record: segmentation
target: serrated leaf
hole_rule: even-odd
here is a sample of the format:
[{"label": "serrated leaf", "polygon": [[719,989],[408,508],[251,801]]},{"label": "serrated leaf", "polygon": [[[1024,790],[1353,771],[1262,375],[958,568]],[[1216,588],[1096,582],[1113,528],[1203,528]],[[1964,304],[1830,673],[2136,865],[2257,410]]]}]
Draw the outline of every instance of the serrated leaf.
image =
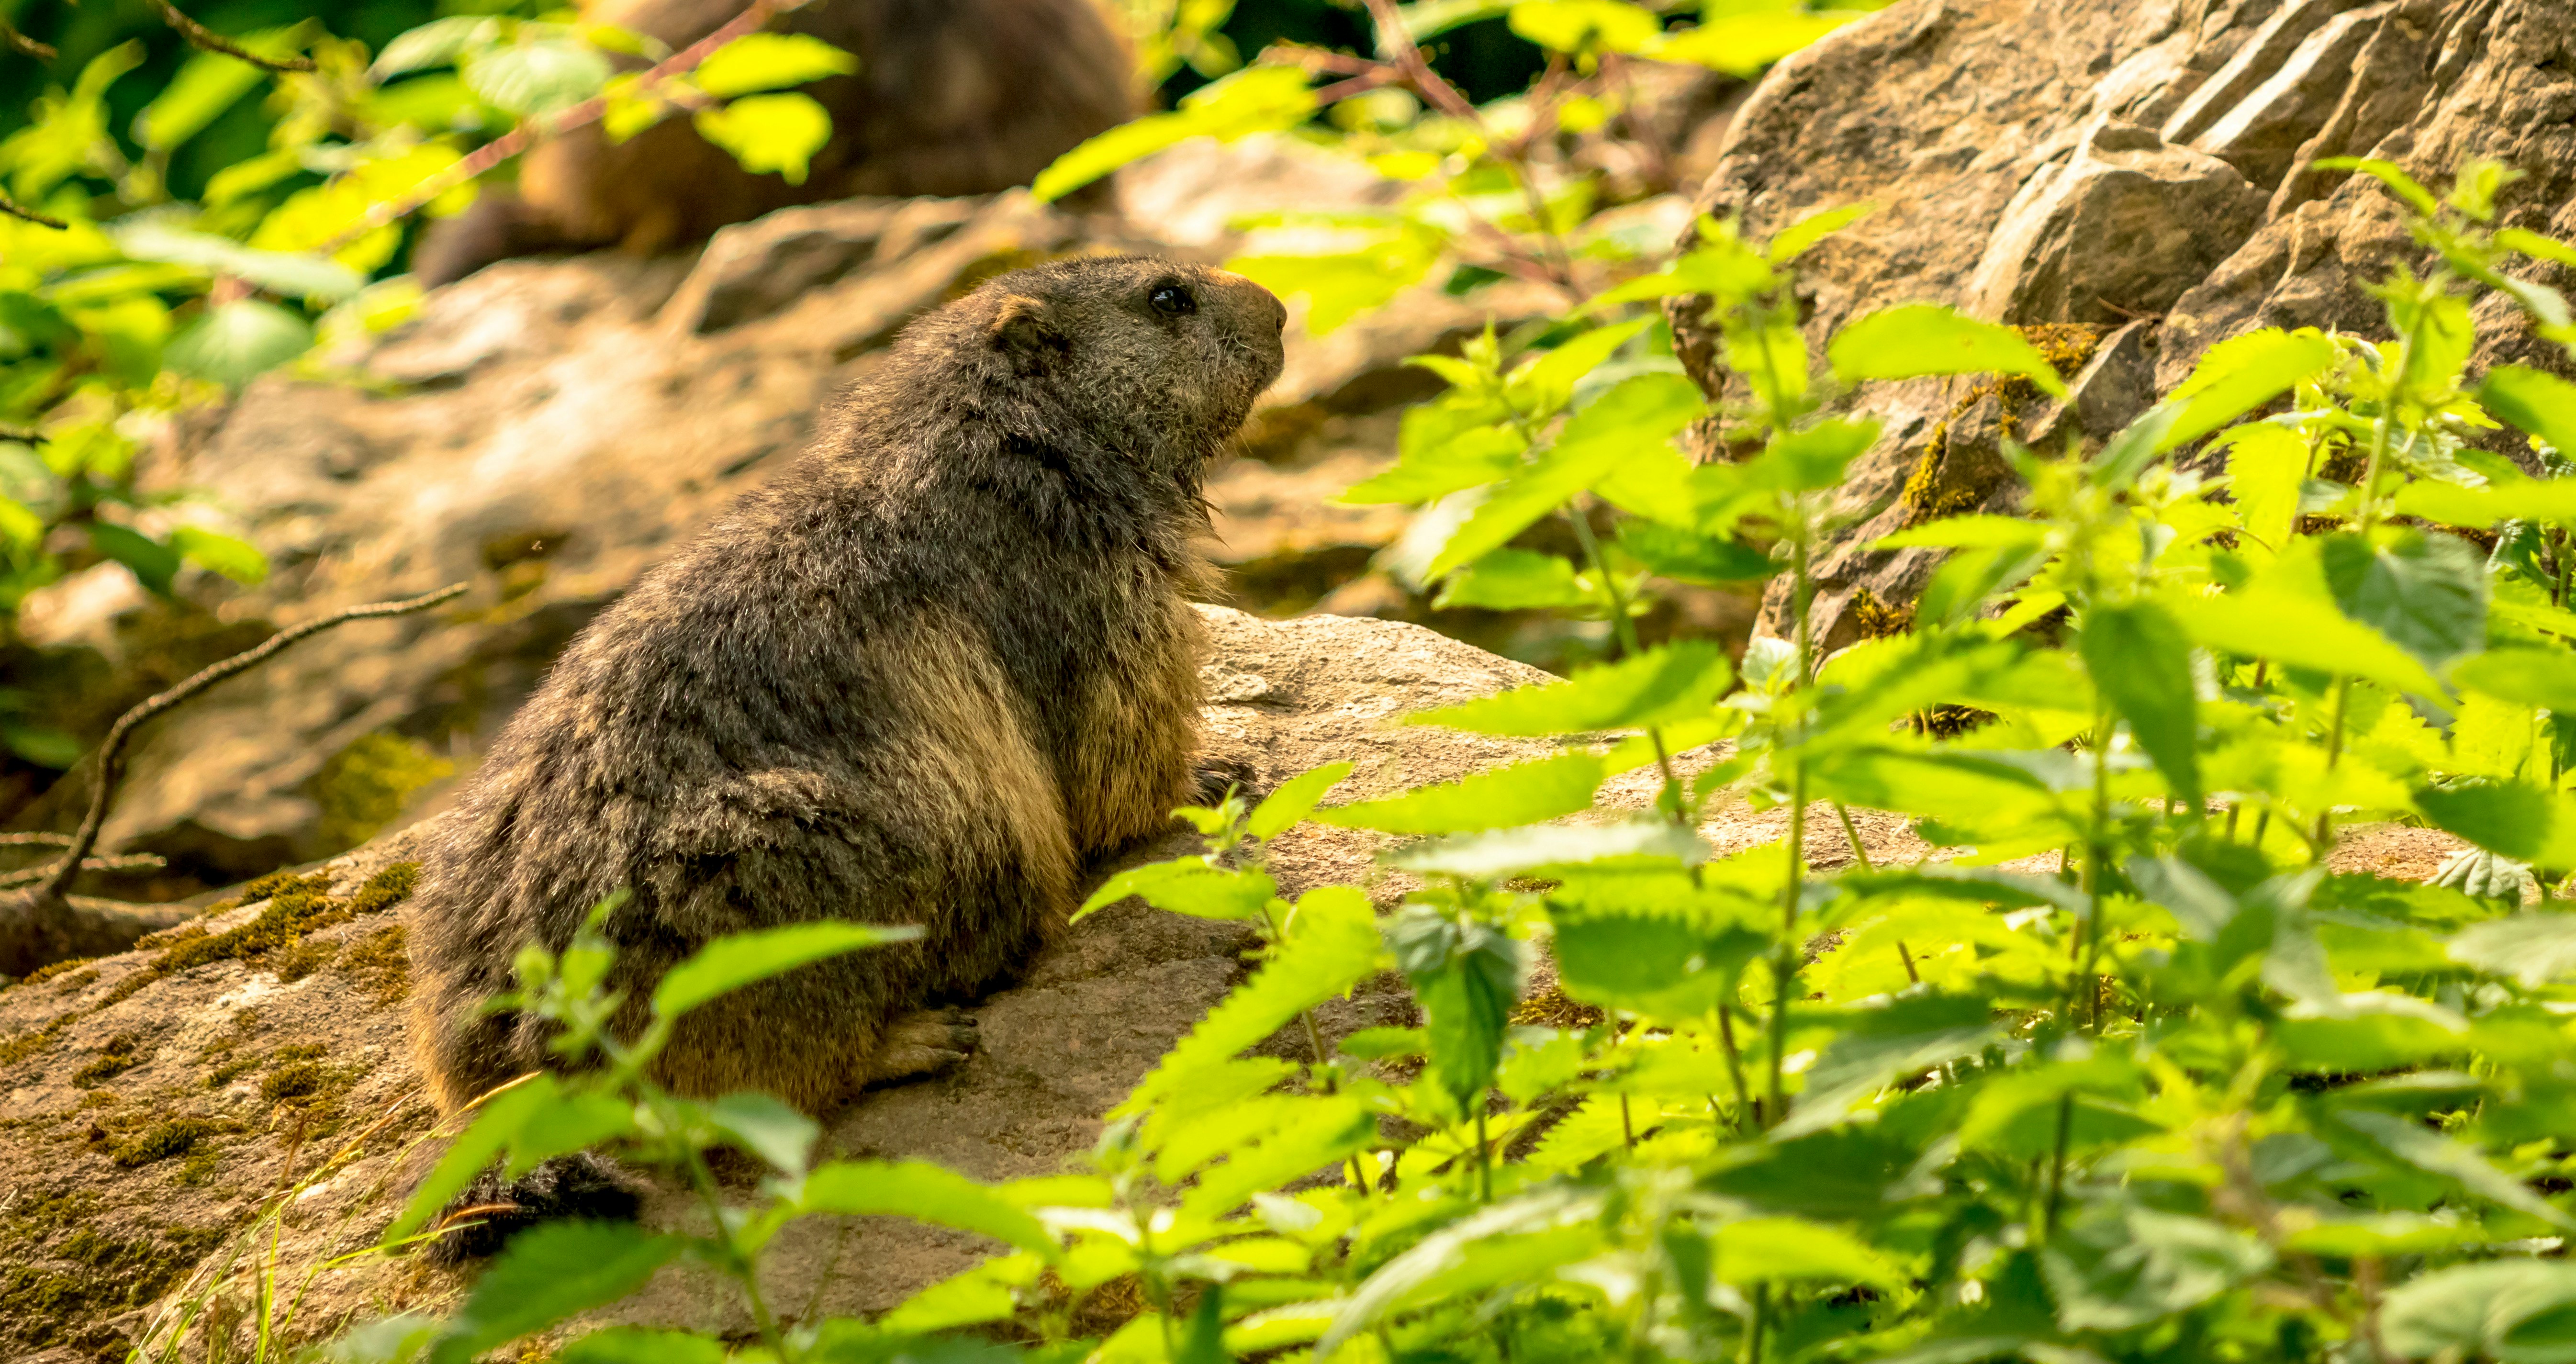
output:
[{"label": "serrated leaf", "polygon": [[2527,782],[2478,778],[2450,785],[2422,787],[2415,794],[2415,804],[2435,826],[2498,853],[2526,862],[2538,861],[2550,847],[2558,807],[2551,793]]},{"label": "serrated leaf", "polygon": [[1296,1019],[1301,1012],[1343,994],[1377,969],[1381,948],[1375,912],[1366,895],[1351,887],[1316,888],[1300,897],[1289,920],[1286,940],[1276,955],[1211,1010],[1190,1033],[1173,1046],[1111,1116],[1142,1112],[1166,1095],[1191,1084],[1198,1073],[1227,1062]]},{"label": "serrated leaf", "polygon": [[2576,1265],[2563,1260],[2517,1258],[2456,1265],[2425,1272],[2388,1291],[2378,1315],[2382,1346],[2404,1359],[2494,1359],[2506,1364],[2567,1364],[2576,1354]]},{"label": "serrated leaf", "polygon": [[2513,647],[2492,648],[2462,661],[2453,669],[2452,678],[2464,687],[2499,698],[2559,714],[2576,715],[2576,656],[2564,650]]},{"label": "serrated leaf", "polygon": [[465,1303],[431,1350],[435,1364],[465,1364],[483,1353],[632,1293],[687,1245],[683,1237],[648,1235],[634,1224],[574,1221],[545,1223],[517,1234],[475,1284]]},{"label": "serrated leaf", "polygon": [[1916,303],[1874,312],[1844,327],[1828,345],[1828,356],[1837,377],[1846,383],[1867,379],[1897,379],[1928,375],[1992,373],[2023,376],[2049,395],[2063,398],[2067,390],[2051,365],[2027,339],[2011,328],[1975,320],[1946,307]]},{"label": "serrated leaf", "polygon": [[1869,200],[1821,210],[1808,214],[1773,236],[1767,244],[1765,256],[1774,265],[1787,264],[1803,255],[1824,239],[1877,210],[1877,205]]},{"label": "serrated leaf", "polygon": [[1044,1224],[991,1187],[925,1160],[894,1161],[831,1161],[817,1167],[792,1189],[788,1200],[796,1214],[892,1215],[973,1232],[1050,1259],[1059,1253],[1057,1243]]},{"label": "serrated leaf", "polygon": [[2446,949],[2450,959],[2491,974],[2512,978],[2529,990],[2576,976],[2576,913],[2535,911],[2468,926],[2453,937]]},{"label": "serrated leaf", "polygon": [[1473,607],[1495,610],[1576,609],[1594,601],[1571,562],[1557,555],[1503,548],[1492,552],[1447,578],[1433,603],[1436,608]]},{"label": "serrated leaf", "polygon": [[1465,835],[1411,845],[1386,854],[1384,861],[1398,869],[1487,880],[1605,862],[1674,861],[1693,866],[1707,859],[1709,848],[1697,835],[1664,820],[1641,819],[1601,825],[1581,826],[1543,825]]},{"label": "serrated leaf", "polygon": [[633,1106],[611,1094],[596,1092],[571,1092],[535,1108],[510,1136],[503,1179],[515,1180],[545,1161],[632,1134],[636,1129]]},{"label": "serrated leaf", "polygon": [[313,344],[313,329],[304,319],[277,306],[255,299],[239,299],[213,306],[173,338],[162,356],[170,369],[238,389],[257,376],[304,354]]},{"label": "serrated leaf", "polygon": [[1711,641],[1685,640],[1654,648],[1619,662],[1580,669],[1566,682],[1531,685],[1454,706],[1407,715],[1406,724],[1428,724],[1492,735],[1537,737],[1674,723],[1703,715],[1731,683],[1732,669],[1722,648]]},{"label": "serrated leaf", "polygon": [[2247,590],[2214,597],[2196,597],[2173,602],[2170,609],[2187,634],[2206,647],[2240,656],[2261,658],[2330,675],[2352,675],[2437,701],[2443,695],[2440,684],[2417,659],[2376,631],[2353,620],[2333,606],[2259,581]]},{"label": "serrated leaf", "polygon": [[1226,869],[1213,866],[1202,856],[1191,856],[1132,868],[1110,878],[1084,902],[1073,918],[1080,918],[1134,895],[1159,909],[1200,918],[1234,920],[1259,916],[1278,889],[1269,875],[1255,869]]},{"label": "serrated leaf", "polygon": [[2313,328],[2290,332],[2269,327],[2225,340],[2209,350],[2172,397],[2181,407],[2173,423],[2156,442],[2156,449],[2165,451],[2207,436],[2329,368],[2338,359],[2334,342]]},{"label": "serrated leaf", "polygon": [[1305,73],[1291,66],[1253,66],[1222,78],[1184,97],[1174,112],[1135,119],[1090,138],[1059,157],[1033,180],[1030,191],[1040,202],[1051,202],[1132,162],[1198,135],[1230,140],[1261,131],[1292,127],[1314,113],[1317,105]]},{"label": "serrated leaf", "polygon": [[735,1093],[718,1098],[705,1108],[709,1121],[738,1147],[768,1163],[774,1169],[792,1179],[804,1173],[820,1128],[812,1119],[773,1096],[756,1093]]},{"label": "serrated leaf", "polygon": [[1656,575],[1677,581],[1716,586],[1769,578],[1783,567],[1767,551],[1729,539],[1701,535],[1652,522],[1632,521],[1623,526],[1618,543],[1622,549]]},{"label": "serrated leaf", "polygon": [[559,1081],[551,1074],[541,1073],[485,1102],[474,1122],[455,1138],[380,1239],[380,1245],[393,1246],[423,1227],[503,1151],[535,1113],[556,1104],[562,1093]]},{"label": "serrated leaf", "polygon": [[2086,613],[2077,649],[2095,686],[2123,720],[2185,805],[2196,809],[2202,800],[2198,761],[2198,711],[2189,640],[2167,611],[2150,600],[2099,604]]},{"label": "serrated leaf", "polygon": [[923,934],[919,926],[896,926],[825,920],[725,936],[711,941],[662,977],[653,995],[654,1013],[671,1019],[729,992],[816,962],[857,950],[917,940]]},{"label": "serrated leaf", "polygon": [[1732,1002],[1742,969],[1769,946],[1768,937],[1737,926],[1694,923],[1675,915],[1604,913],[1550,906],[1555,930],[1550,946],[1566,993],[1582,1001],[1664,1020],[1702,1021],[1718,1005]]},{"label": "serrated leaf", "polygon": [[465,51],[459,63],[460,73],[470,91],[494,107],[524,118],[559,112],[599,93],[614,70],[604,54],[589,45],[569,38],[540,37],[531,40]]},{"label": "serrated leaf", "polygon": [[1338,806],[1316,812],[1316,822],[1402,834],[1450,833],[1537,824],[1589,808],[1594,792],[1606,775],[1601,757],[1587,753],[1574,753],[1492,769],[1450,783],[1412,790],[1399,796]]},{"label": "serrated leaf", "polygon": [[1338,761],[1317,767],[1283,784],[1271,793],[1248,817],[1246,831],[1254,838],[1266,840],[1277,836],[1307,817],[1321,798],[1353,771],[1353,763]]},{"label": "serrated leaf", "polygon": [[1389,503],[1419,504],[1502,479],[1519,469],[1529,442],[1507,424],[1482,426],[1442,438],[1414,437],[1415,427],[1435,421],[1424,414],[1436,411],[1433,407],[1417,407],[1405,413],[1406,451],[1395,466],[1353,485],[1336,500],[1353,505]]},{"label": "serrated leaf", "polygon": [[2476,401],[2487,411],[2545,442],[2561,453],[2576,456],[2576,384],[2544,372],[2517,365],[2500,365],[2488,371],[2475,393]]},{"label": "serrated leaf", "polygon": [[2319,546],[2326,582],[2343,614],[2382,633],[2431,669],[2483,646],[2485,636],[2488,588],[2481,555],[2458,537],[2407,530],[2389,544],[2375,546],[2355,533],[2320,537]]},{"label": "serrated leaf", "polygon": [[466,14],[436,19],[404,32],[388,42],[368,71],[371,78],[379,82],[406,72],[455,63],[464,56],[499,42],[504,31],[502,20],[491,16]]},{"label": "serrated leaf", "polygon": [[744,169],[756,174],[776,172],[790,185],[804,184],[812,156],[828,144],[832,129],[830,113],[812,97],[799,93],[752,95],[736,99],[719,109],[703,110],[692,116],[693,127],[709,142],[733,154]]},{"label": "serrated leaf", "polygon": [[1705,402],[1695,386],[1683,376],[1659,373],[1635,376],[1620,383],[1568,421],[1552,446],[1496,487],[1452,535],[1424,572],[1434,580],[1503,546],[1542,517],[1551,514],[1638,449],[1668,441],[1705,410]]},{"label": "serrated leaf", "polygon": [[1820,1281],[1891,1288],[1903,1283],[1905,1275],[1878,1253],[1843,1230],[1795,1217],[1757,1217],[1725,1223],[1715,1231],[1717,1277],[1729,1283],[1750,1284],[1791,1281]]},{"label": "serrated leaf", "polygon": [[711,96],[725,98],[778,89],[859,70],[858,58],[811,35],[755,32],[735,38],[708,56],[691,74],[691,83]]},{"label": "serrated leaf", "polygon": [[2576,1220],[2489,1162],[2483,1155],[2459,1141],[2427,1129],[2405,1116],[2366,1110],[2345,1110],[2335,1115],[2342,1123],[2368,1136],[2393,1155],[2412,1166],[2453,1181],[2478,1196],[2533,1217],[2561,1230],[2576,1231]]}]

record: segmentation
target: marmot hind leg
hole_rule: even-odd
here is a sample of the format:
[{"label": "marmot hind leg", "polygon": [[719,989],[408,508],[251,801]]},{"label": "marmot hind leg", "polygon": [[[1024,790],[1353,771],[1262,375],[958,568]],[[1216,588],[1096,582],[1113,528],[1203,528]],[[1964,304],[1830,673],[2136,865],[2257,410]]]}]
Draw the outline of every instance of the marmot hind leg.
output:
[{"label": "marmot hind leg", "polygon": [[503,1181],[499,1167],[488,1169],[449,1204],[440,1221],[459,1224],[435,1233],[421,1254],[432,1264],[450,1268],[497,1253],[515,1235],[545,1221],[569,1218],[632,1222],[640,1212],[641,1194],[633,1177],[612,1162],[588,1151],[546,1160],[516,1181]]},{"label": "marmot hind leg", "polygon": [[960,1008],[932,1008],[900,1018],[887,1028],[881,1046],[867,1061],[861,1084],[872,1087],[936,1075],[965,1063],[981,1045],[976,1018]]}]

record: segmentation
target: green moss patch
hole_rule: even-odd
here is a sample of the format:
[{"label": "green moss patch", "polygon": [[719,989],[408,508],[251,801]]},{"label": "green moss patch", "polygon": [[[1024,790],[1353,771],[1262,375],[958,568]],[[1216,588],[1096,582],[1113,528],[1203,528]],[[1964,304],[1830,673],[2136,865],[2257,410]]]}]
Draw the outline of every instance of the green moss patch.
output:
[{"label": "green moss patch", "polygon": [[72,1082],[76,1087],[91,1088],[142,1063],[146,1055],[140,1050],[141,1040],[136,1034],[128,1032],[115,1035],[100,1047],[95,1058],[74,1072]]},{"label": "green moss patch", "polygon": [[190,1153],[199,1143],[219,1130],[215,1124],[204,1119],[180,1118],[164,1121],[149,1128],[115,1147],[110,1157],[118,1167],[132,1169]]},{"label": "green moss patch", "polygon": [[351,847],[366,840],[399,815],[418,790],[454,774],[455,764],[416,740],[381,732],[363,736],[327,761],[316,780],[315,795],[322,812],[319,834],[331,847]]}]

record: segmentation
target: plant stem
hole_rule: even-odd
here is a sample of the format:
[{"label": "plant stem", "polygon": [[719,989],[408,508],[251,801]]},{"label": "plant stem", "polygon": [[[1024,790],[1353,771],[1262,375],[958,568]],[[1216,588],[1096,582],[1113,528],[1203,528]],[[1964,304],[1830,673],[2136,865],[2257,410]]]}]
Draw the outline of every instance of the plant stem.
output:
[{"label": "plant stem", "polygon": [[2071,1134],[2072,1094],[2061,1095],[2058,1111],[2054,1148],[2051,1161],[2041,1229],[2042,1239],[2053,1236],[2057,1223],[2065,1169]]},{"label": "plant stem", "polygon": [[1839,800],[1834,800],[1832,806],[1844,831],[1857,863],[1862,871],[1867,872],[1875,870],[1860,835],[1845,803]]},{"label": "plant stem", "polygon": [[[1589,521],[1588,509],[1580,498],[1566,512],[1577,539],[1605,597],[1614,634],[1620,645],[1622,658],[1634,657],[1642,651],[1630,611],[1630,602],[1617,583]],[[1649,727],[1646,732],[1655,753],[1658,769],[1663,779],[1668,811],[1677,824],[1689,829],[1694,821],[1686,802],[1684,789],[1664,742],[1660,728]]]},{"label": "plant stem", "polygon": [[[2346,676],[2336,679],[2326,753],[2326,772],[2331,775],[2338,763],[2342,746],[2352,679]],[[2330,799],[2327,807],[2318,813],[2316,831],[2312,842],[2321,847],[2327,847],[2331,831],[2332,806]]]},{"label": "plant stem", "polygon": [[1738,1048],[1731,1025],[1731,1008],[1721,1003],[1717,1009],[1718,1031],[1736,1101],[1735,1127],[1741,1131],[1753,1114]]},{"label": "plant stem", "polygon": [[1492,1162],[1487,1129],[1487,1116],[1483,1094],[1478,1094],[1476,1101],[1475,1119],[1480,1193],[1480,1202],[1490,1203],[1492,1198],[1491,1166]]}]

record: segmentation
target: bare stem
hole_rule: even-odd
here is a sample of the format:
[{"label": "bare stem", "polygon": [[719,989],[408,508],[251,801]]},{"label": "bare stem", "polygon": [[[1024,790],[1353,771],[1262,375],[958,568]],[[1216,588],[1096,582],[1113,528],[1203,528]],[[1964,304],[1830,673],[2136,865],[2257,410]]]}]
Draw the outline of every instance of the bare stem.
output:
[{"label": "bare stem", "polygon": [[4,215],[58,230],[66,230],[68,225],[65,221],[26,207],[4,194],[0,194],[0,215]]},{"label": "bare stem", "polygon": [[4,20],[0,18],[0,43],[22,54],[48,63],[58,58],[58,51],[53,47],[29,37]]},{"label": "bare stem", "polygon": [[[597,122],[607,114],[605,95],[584,100],[549,118],[532,118],[454,163],[398,198],[374,205],[357,222],[311,250],[315,255],[329,256],[368,233],[403,219],[432,201],[529,149],[540,137],[557,135]],[[772,19],[805,6],[811,0],[756,0],[743,12],[708,35],[641,74],[635,89],[638,94],[650,97],[659,83],[692,71],[715,50],[734,39],[759,29]]]},{"label": "bare stem", "polygon": [[414,598],[363,605],[283,630],[251,649],[211,665],[125,712],[116,720],[99,750],[97,771],[88,812],[68,846],[68,852],[34,892],[39,900],[59,899],[72,876],[86,863],[97,842],[121,776],[123,750],[135,729],[218,683],[253,668],[296,642],[350,621],[405,615],[425,610],[462,595],[469,585],[460,583]]},{"label": "bare stem", "polygon": [[153,0],[153,4],[167,24],[192,46],[231,57],[270,72],[313,72],[318,69],[313,59],[302,57],[271,59],[255,54],[208,29],[177,9],[171,0]]}]

